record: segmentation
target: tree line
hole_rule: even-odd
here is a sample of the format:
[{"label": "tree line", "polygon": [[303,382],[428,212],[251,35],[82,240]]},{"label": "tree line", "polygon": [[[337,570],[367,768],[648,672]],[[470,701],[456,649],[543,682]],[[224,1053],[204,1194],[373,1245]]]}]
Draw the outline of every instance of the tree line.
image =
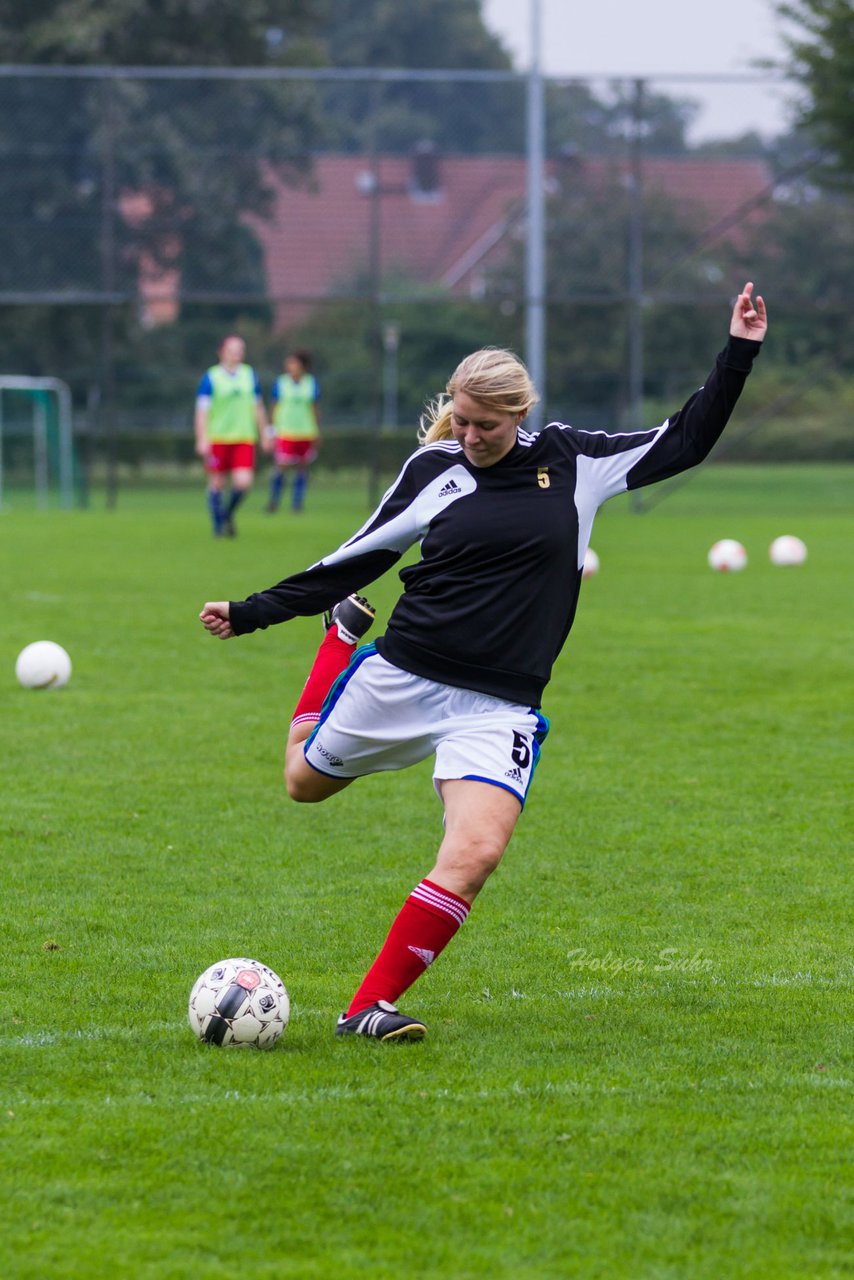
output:
[{"label": "tree line", "polygon": [[[524,144],[524,92],[516,86],[397,83],[376,87],[307,82],[0,81],[0,146],[13,176],[0,188],[0,215],[6,230],[0,288],[12,291],[24,274],[42,287],[74,274],[106,292],[133,293],[143,261],[180,265],[182,286],[197,296],[234,294],[234,300],[184,307],[178,323],[150,331],[131,304],[114,308],[110,352],[120,396],[153,409],[188,399],[188,371],[205,367],[223,326],[247,328],[259,362],[274,369],[282,342],[266,306],[242,304],[239,296],[264,293],[260,245],[240,213],[269,214],[271,194],[259,157],[287,183],[311,183],[311,155],[317,151],[405,150],[421,137],[446,150],[521,151]],[[645,321],[649,396],[666,396],[670,378],[706,360],[720,320],[715,310],[693,307],[691,293],[721,287],[748,267],[776,301],[774,361],[850,372],[851,353],[843,340],[843,318],[854,290],[847,184],[851,174],[851,10],[846,0],[806,0],[777,6],[789,24],[790,72],[803,91],[799,119],[787,135],[770,143],[751,136],[694,149],[701,154],[761,154],[780,184],[751,236],[702,242],[703,226],[648,196],[645,272],[651,284],[681,263],[674,285],[686,302],[649,306]],[[6,60],[42,66],[387,67],[511,70],[511,57],[482,21],[479,0],[277,0],[175,0],[166,7],[154,0],[38,0],[0,0],[0,29]],[[523,346],[516,260],[490,276],[482,303],[390,304],[385,313],[407,335],[400,357],[400,401],[407,415],[460,349],[488,340]],[[94,307],[51,305],[6,306],[0,317],[7,364],[17,372],[60,373],[72,382],[79,401],[103,382],[103,317]],[[557,305],[549,309],[550,380],[612,407],[625,359],[625,307]],[[554,197],[549,213],[550,293],[571,296],[593,264],[613,277],[625,271],[625,204],[617,191],[603,189],[576,201]],[[357,304],[325,304],[290,337],[313,344],[328,365],[333,412],[376,402],[376,318]],[[639,123],[631,93],[617,85],[603,93],[578,83],[547,88],[548,150],[568,157],[622,154]],[[643,103],[643,146],[648,154],[685,155],[694,106],[690,100],[649,93]],[[145,190],[151,215],[135,222],[115,216],[117,192]]]}]

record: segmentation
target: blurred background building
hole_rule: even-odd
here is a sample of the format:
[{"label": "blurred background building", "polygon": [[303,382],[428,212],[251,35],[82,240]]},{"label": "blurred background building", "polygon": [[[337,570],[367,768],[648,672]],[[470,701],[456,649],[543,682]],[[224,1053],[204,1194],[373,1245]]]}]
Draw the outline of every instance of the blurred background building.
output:
[{"label": "blurred background building", "polygon": [[[478,0],[392,6],[343,0],[257,5],[248,14],[232,0],[216,0],[200,24],[189,1],[147,24],[122,22],[55,0],[51,22],[23,23],[9,46],[19,61],[0,67],[0,326],[5,374],[61,378],[73,394],[77,471],[116,490],[120,481],[181,476],[193,466],[191,418],[195,385],[224,332],[239,330],[267,388],[292,343],[313,348],[323,386],[327,439],[321,465],[393,468],[412,446],[418,412],[467,350],[492,342],[525,352],[531,242],[531,80],[486,26]],[[852,349],[846,330],[854,286],[849,161],[806,106],[803,120],[773,139],[751,131],[717,140],[700,128],[690,79],[578,76],[542,80],[543,369],[548,414],[580,425],[616,429],[659,419],[701,381],[722,339],[731,295],[749,274],[773,310],[774,338],[749,389],[748,411],[725,443],[731,457],[851,457]],[[30,468],[30,406],[10,392],[3,402],[6,471]],[[781,71],[695,76],[703,84],[779,93]]]}]

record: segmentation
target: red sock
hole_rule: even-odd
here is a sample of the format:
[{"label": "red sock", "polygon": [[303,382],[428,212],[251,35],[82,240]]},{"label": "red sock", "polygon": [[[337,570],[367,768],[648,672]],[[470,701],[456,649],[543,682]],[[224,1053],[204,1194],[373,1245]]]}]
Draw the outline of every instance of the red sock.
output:
[{"label": "red sock", "polygon": [[322,641],[292,718],[292,725],[305,722],[315,722],[319,719],[322,706],[327,694],[335,680],[348,665],[355,651],[354,645],[346,643],[338,637],[337,626],[333,624]]},{"label": "red sock", "polygon": [[353,998],[347,1012],[349,1016],[381,1000],[392,1003],[416,981],[450,941],[469,913],[469,904],[461,897],[425,879],[410,894],[392,925],[384,945]]}]

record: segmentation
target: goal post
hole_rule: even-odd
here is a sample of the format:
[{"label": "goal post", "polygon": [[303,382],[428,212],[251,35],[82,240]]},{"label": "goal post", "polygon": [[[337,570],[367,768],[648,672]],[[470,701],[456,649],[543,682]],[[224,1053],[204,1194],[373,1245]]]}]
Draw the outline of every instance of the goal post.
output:
[{"label": "goal post", "polygon": [[32,433],[36,503],[39,509],[47,508],[50,488],[50,467],[48,399],[52,397],[56,402],[58,439],[57,469],[60,506],[70,508],[73,504],[73,429],[71,391],[67,383],[57,378],[10,375],[0,375],[0,509],[4,501],[4,393],[9,392],[21,392],[32,396]]}]

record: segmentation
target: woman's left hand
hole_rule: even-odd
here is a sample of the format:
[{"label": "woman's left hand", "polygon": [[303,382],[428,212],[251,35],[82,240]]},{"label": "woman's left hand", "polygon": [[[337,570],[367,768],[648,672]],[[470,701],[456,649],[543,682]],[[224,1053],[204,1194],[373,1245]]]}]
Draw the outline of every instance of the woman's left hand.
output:
[{"label": "woman's left hand", "polygon": [[767,329],[767,316],[763,298],[758,294],[754,301],[752,295],[754,286],[752,282],[747,282],[735,302],[729,331],[731,336],[751,339],[760,342],[764,339]]}]

